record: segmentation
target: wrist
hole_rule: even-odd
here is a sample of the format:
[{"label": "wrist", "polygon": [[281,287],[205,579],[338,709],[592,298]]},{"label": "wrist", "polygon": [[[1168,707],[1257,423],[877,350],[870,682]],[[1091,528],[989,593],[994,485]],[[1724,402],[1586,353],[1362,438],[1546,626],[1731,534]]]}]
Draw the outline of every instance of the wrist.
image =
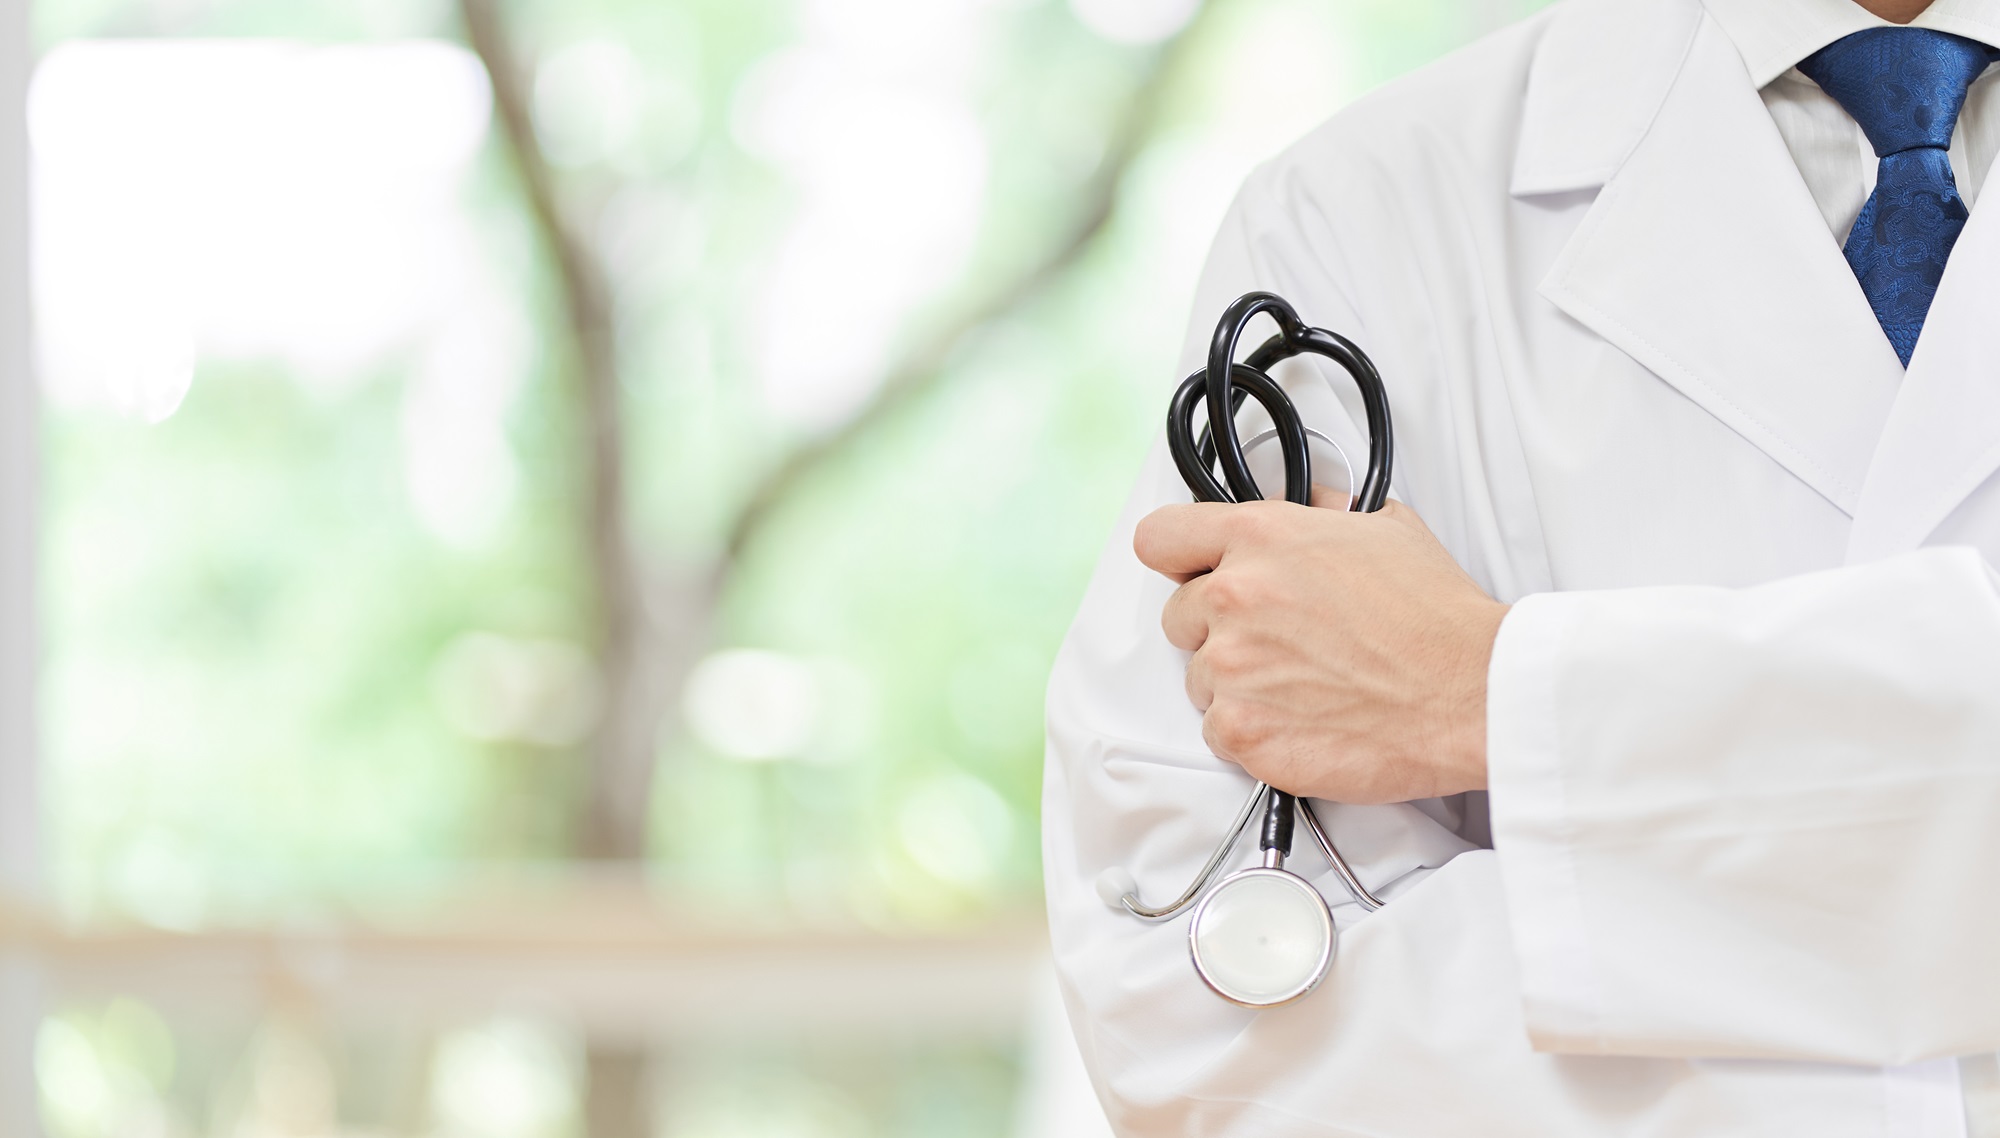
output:
[{"label": "wrist", "polygon": [[1469,608],[1460,622],[1459,650],[1450,679],[1444,686],[1450,700],[1441,717],[1441,734],[1435,754],[1440,796],[1487,788],[1487,678],[1498,633],[1510,606],[1482,597],[1479,604]]}]

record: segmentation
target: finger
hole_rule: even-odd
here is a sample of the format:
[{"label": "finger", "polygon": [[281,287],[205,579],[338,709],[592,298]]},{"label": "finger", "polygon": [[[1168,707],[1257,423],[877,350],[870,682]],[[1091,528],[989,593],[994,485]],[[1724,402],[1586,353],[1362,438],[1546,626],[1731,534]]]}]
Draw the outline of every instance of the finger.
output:
[{"label": "finger", "polygon": [[1134,534],[1134,551],[1142,563],[1156,571],[1180,581],[1211,570],[1219,564],[1226,547],[1225,522],[1234,506],[1220,503],[1197,503],[1162,507],[1141,520]]},{"label": "finger", "polygon": [[1216,713],[1212,698],[1210,703],[1203,708],[1202,735],[1210,753],[1223,760],[1242,765],[1223,737],[1227,732],[1222,714]]},{"label": "finger", "polygon": [[1199,711],[1206,713],[1214,701],[1214,685],[1211,673],[1201,653],[1197,652],[1190,660],[1185,672],[1184,687],[1191,704]]},{"label": "finger", "polygon": [[1206,594],[1211,577],[1202,576],[1184,584],[1171,595],[1162,609],[1161,626],[1168,640],[1176,647],[1186,651],[1198,651],[1207,640],[1211,608]]},{"label": "finger", "polygon": [[1314,483],[1311,488],[1311,503],[1313,507],[1343,511],[1352,509],[1352,496],[1347,493],[1319,483]]}]

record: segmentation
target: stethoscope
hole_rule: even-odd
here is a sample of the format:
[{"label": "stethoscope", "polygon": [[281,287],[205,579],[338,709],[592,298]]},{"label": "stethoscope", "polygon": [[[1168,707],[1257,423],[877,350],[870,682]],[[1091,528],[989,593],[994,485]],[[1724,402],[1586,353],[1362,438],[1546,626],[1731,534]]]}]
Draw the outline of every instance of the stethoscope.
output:
[{"label": "stethoscope", "polygon": [[[1099,876],[1097,890],[1106,903],[1149,921],[1166,920],[1194,904],[1188,935],[1194,968],[1206,985],[1224,999],[1245,1008],[1270,1008],[1292,1003],[1310,993],[1329,973],[1338,935],[1326,900],[1308,881],[1286,868],[1298,815],[1350,895],[1367,911],[1383,905],[1361,882],[1336,848],[1307,801],[1258,782],[1220,843],[1182,895],[1163,907],[1145,906],[1130,873],[1116,867]],[[1267,372],[1280,361],[1303,354],[1321,355],[1344,368],[1360,389],[1369,433],[1369,456],[1364,480],[1349,502],[1352,511],[1377,511],[1386,499],[1394,443],[1386,395],[1378,372],[1361,348],[1335,333],[1305,325],[1288,302],[1269,292],[1252,292],[1231,304],[1216,327],[1205,368],[1190,375],[1175,392],[1167,418],[1167,439],[1174,462],[1198,502],[1242,502],[1263,498],[1247,462],[1246,450],[1275,438],[1283,459],[1286,501],[1309,506],[1311,487],[1309,438],[1337,448],[1327,437],[1306,427],[1289,397]],[[1262,805],[1261,865],[1232,873],[1203,895]],[[1245,444],[1236,430],[1235,416],[1247,395],[1261,405],[1274,425]],[[1233,361],[1246,326],[1258,315],[1271,316],[1280,330],[1239,363]],[[1198,408],[1205,411],[1206,425],[1197,441],[1193,419]]]}]

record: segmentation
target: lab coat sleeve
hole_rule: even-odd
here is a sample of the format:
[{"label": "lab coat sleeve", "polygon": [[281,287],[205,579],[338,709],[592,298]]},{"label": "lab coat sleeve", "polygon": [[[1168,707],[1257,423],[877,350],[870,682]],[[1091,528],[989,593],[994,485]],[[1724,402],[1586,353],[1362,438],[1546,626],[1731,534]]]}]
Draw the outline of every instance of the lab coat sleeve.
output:
[{"label": "lab coat sleeve", "polygon": [[1594,1054],[1778,1057],[1889,1064],[2000,1048],[2000,583],[1974,550],[1933,549],[1746,589],[1658,588],[1537,595],[1519,602],[1504,621],[1489,674],[1489,756],[1494,837],[1521,974],[1526,1021],[1539,1049]]},{"label": "lab coat sleeve", "polygon": [[[1333,903],[1342,930],[1334,970],[1311,997],[1284,1008],[1254,1013],[1229,1005],[1203,988],[1189,964],[1186,915],[1154,925],[1107,907],[1093,883],[1112,866],[1131,871],[1147,901],[1171,898],[1192,878],[1249,790],[1248,776],[1207,752],[1181,680],[1186,657],[1164,640],[1158,617],[1173,585],[1142,567],[1130,550],[1133,526],[1156,506],[1188,498],[1162,446],[1155,448],[1111,537],[1053,671],[1047,701],[1048,745],[1043,808],[1044,867],[1054,961],[1083,1057],[1119,1133],[1247,1138],[1372,1134],[1461,1138],[1474,1117],[1483,1138],[1563,1138],[1632,1132],[1642,1117],[1651,1134],[1740,1132],[1746,1109],[1779,1117],[1870,1118],[1881,1106],[1880,1081],[1835,1071],[1715,1068],[1674,1060],[1590,1059],[1595,1071],[1632,1094],[1580,1095],[1575,1060],[1537,1053],[1529,1044],[1496,855],[1459,837],[1460,821],[1447,803],[1326,809],[1333,835],[1364,881],[1389,899],[1386,909],[1363,916],[1312,851],[1293,860]],[[1251,179],[1227,218],[1198,291],[1183,373],[1195,364],[1215,314],[1246,289],[1270,288],[1295,301],[1305,319],[1368,339],[1335,278],[1343,257],[1291,208],[1268,172]],[[1360,444],[1350,415],[1315,376],[1296,370],[1286,378],[1310,423],[1352,447]],[[1163,409],[1175,376],[1162,376],[1159,397]]]}]

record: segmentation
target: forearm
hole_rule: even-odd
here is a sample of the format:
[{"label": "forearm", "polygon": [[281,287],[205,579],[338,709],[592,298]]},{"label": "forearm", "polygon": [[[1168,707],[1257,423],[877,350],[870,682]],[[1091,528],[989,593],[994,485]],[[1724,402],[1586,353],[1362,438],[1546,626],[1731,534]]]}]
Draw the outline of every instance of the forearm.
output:
[{"label": "forearm", "polygon": [[1539,596],[1520,603],[1503,626],[1489,675],[1489,759],[1495,840],[1521,966],[1528,1027],[1539,1049],[1599,1054],[1749,1056],[1891,1063],[2000,1047],[2000,734],[2000,607],[1992,572],[1969,550],[1932,550],[1869,566],[1819,573],[1749,590],[1670,588]]}]

